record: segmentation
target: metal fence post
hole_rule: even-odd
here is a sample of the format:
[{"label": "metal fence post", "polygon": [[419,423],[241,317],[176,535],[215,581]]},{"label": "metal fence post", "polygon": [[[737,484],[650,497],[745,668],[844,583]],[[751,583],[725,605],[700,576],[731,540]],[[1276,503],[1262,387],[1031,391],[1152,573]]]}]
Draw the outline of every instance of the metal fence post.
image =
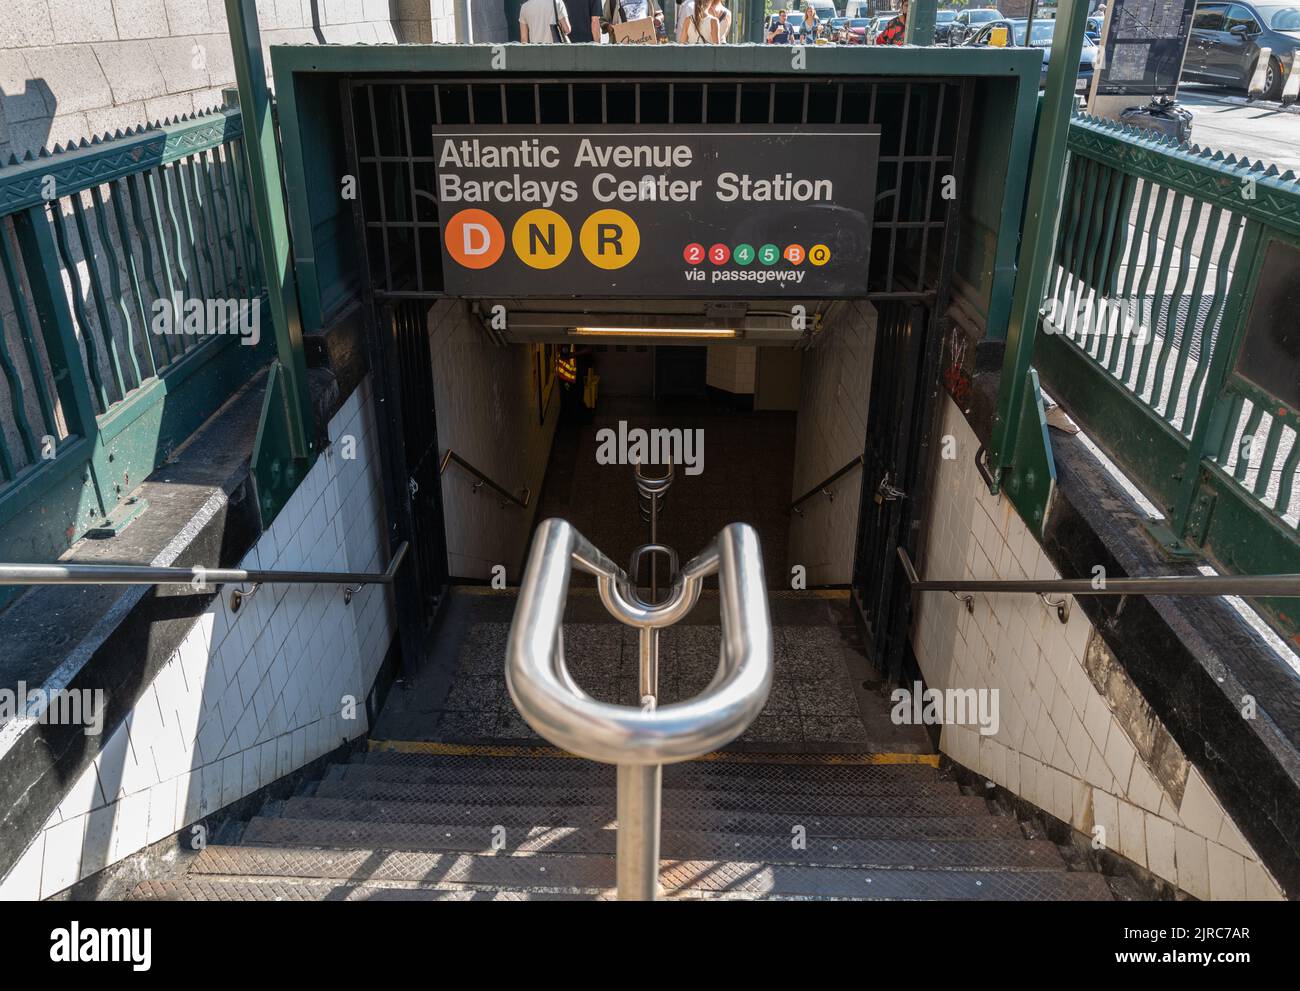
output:
[{"label": "metal fence post", "polygon": [[905,44],[923,46],[933,45],[934,41],[937,12],[937,0],[910,0],[908,17],[905,28]]},{"label": "metal fence post", "polygon": [[255,0],[225,0],[244,130],[243,150],[249,171],[247,187],[274,329],[278,356],[288,393],[287,414],[291,448],[295,457],[310,458],[313,444],[314,424],[309,391],[295,276],[290,255],[290,239],[277,142],[260,39]]},{"label": "metal fence post", "polygon": [[618,765],[617,770],[617,886],[619,900],[654,901],[658,895],[658,879],[662,782],[662,765]]},{"label": "metal fence post", "polygon": [[1066,142],[1087,14],[1086,0],[1061,0],[1056,23],[1065,29],[1054,32],[1045,97],[1042,101],[1015,284],[989,454],[996,492],[1003,472],[1013,463],[1028,369],[1032,363],[1045,284],[1053,261],[1060,210],[1060,195],[1066,160]]}]

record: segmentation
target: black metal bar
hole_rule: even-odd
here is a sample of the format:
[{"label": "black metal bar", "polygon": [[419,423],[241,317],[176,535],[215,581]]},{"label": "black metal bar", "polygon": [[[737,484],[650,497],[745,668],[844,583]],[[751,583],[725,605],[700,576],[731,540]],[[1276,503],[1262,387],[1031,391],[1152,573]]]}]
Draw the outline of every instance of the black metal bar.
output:
[{"label": "black metal bar", "polygon": [[509,492],[479,469],[449,448],[441,461],[439,475],[444,473],[451,462],[455,462],[479,478],[481,484],[485,484],[506,499],[522,508],[527,508],[530,500],[530,490],[525,486],[522,498]]},{"label": "black metal bar", "polygon": [[0,564],[0,586],[89,584],[98,585],[212,585],[234,583],[277,584],[392,584],[409,547],[404,540],[397,548],[385,572],[336,572],[190,567],[163,567],[111,564]]},{"label": "black metal bar", "polygon": [[960,579],[926,580],[920,579],[906,550],[900,546],[897,552],[912,591],[948,591],[1029,593],[1038,594],[1063,593],[1072,595],[1121,596],[1129,594],[1209,597],[1236,596],[1300,597],[1300,574],[1250,575],[1199,575],[1109,578],[1099,579]]},{"label": "black metal bar", "polygon": [[789,511],[797,511],[798,506],[815,495],[821,493],[829,486],[863,462],[863,455],[859,454],[839,469],[792,502],[789,507]]}]

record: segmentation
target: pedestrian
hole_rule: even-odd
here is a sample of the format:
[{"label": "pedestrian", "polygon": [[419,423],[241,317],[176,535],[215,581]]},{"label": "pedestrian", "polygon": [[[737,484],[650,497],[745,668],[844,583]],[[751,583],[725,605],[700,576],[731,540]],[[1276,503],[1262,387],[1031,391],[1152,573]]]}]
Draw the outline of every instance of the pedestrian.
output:
[{"label": "pedestrian", "polygon": [[900,0],[900,13],[889,21],[882,32],[875,38],[875,45],[893,45],[900,46],[905,43],[906,21],[908,10],[908,0]]},{"label": "pedestrian", "polygon": [[520,42],[541,44],[568,43],[570,31],[567,11],[563,0],[527,0],[519,10]]},{"label": "pedestrian", "polygon": [[607,31],[615,24],[632,22],[652,18],[656,35],[661,37],[665,35],[664,16],[656,0],[604,0],[604,26]]},{"label": "pedestrian", "polygon": [[770,25],[766,40],[767,44],[791,44],[791,31],[787,20],[788,10],[783,8],[778,11],[777,20]]},{"label": "pedestrian", "polygon": [[684,44],[720,44],[720,26],[717,18],[712,12],[714,5],[713,0],[688,0],[683,4],[681,22],[678,27],[677,42]]},{"label": "pedestrian", "polygon": [[573,6],[569,40],[574,43],[582,43],[599,42],[601,37],[601,22],[603,10],[602,0],[569,0],[569,6]]},{"label": "pedestrian", "polygon": [[806,5],[804,26],[801,39],[803,43],[807,44],[816,42],[820,29],[820,23],[816,9],[811,6]]},{"label": "pedestrian", "polygon": [[732,14],[725,5],[724,0],[714,0],[711,12],[717,19],[719,23],[719,35],[721,44],[726,44],[733,21]]}]

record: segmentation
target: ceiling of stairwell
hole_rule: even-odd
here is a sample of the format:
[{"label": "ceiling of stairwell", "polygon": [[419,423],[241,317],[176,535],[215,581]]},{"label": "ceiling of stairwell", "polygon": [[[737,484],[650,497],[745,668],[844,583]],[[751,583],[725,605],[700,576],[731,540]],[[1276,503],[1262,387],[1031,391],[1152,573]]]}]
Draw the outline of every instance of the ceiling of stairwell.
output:
[{"label": "ceiling of stairwell", "polygon": [[[719,301],[646,299],[577,301],[569,299],[502,298],[479,300],[474,305],[478,317],[486,322],[497,306],[503,307],[507,325],[500,333],[505,342],[570,342],[583,337],[606,336],[633,343],[720,343],[767,344],[793,342],[806,336],[807,329],[826,319],[836,302],[827,300],[776,299]],[[628,332],[644,328],[645,336]],[[795,320],[796,314],[804,317],[801,325]]]}]

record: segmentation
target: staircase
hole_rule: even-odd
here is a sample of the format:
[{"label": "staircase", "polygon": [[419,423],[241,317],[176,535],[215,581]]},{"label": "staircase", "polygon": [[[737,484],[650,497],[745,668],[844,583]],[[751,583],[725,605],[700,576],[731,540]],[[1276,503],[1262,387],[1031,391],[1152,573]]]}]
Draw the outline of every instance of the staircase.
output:
[{"label": "staircase", "polygon": [[[425,744],[417,752],[359,751],[286,800],[269,800],[259,815],[192,858],[182,876],[140,882],[130,897],[154,900],[507,900],[612,898],[615,881],[615,768],[567,756],[551,748]],[[1102,900],[1113,897],[1104,877],[1086,870],[1071,870],[1053,842],[1028,838],[1018,821],[940,774],[934,755],[725,753],[663,769],[662,895],[667,899]]]}]

